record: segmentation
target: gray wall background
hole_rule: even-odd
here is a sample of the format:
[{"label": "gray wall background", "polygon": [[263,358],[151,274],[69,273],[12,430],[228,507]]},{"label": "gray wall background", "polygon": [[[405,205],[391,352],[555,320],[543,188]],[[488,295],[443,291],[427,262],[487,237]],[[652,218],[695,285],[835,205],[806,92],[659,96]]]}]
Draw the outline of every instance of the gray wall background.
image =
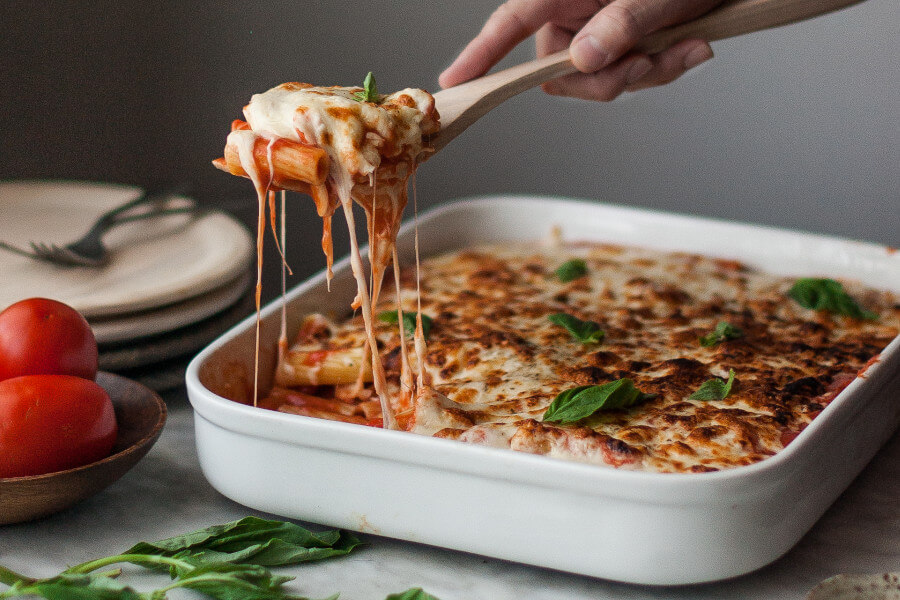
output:
[{"label": "gray wall background", "polygon": [[[418,179],[420,208],[471,195],[507,192],[569,196],[823,232],[900,246],[900,3],[896,0],[870,0],[853,8],[809,22],[714,44],[717,58],[676,83],[604,104],[548,97],[535,89],[500,107],[421,169]],[[187,180],[201,202],[236,207],[244,218],[253,214],[251,185],[213,170],[208,161],[220,155],[229,124],[252,94],[288,80],[352,84],[374,70],[382,92],[408,86],[437,90],[436,79],[496,6],[496,0],[361,2],[346,0],[249,2],[11,1],[0,7],[0,178],[70,178],[144,184],[161,180]],[[288,258],[299,277],[320,269],[319,224],[309,203],[297,197],[288,214],[296,233]],[[526,42],[504,64],[530,59],[534,49]],[[335,248],[347,248],[342,235]]]}]

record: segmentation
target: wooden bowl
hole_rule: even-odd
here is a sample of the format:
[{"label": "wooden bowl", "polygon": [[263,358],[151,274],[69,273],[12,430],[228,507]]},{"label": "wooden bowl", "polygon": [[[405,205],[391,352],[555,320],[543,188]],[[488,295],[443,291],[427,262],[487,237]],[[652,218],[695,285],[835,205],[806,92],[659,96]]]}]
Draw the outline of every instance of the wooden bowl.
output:
[{"label": "wooden bowl", "polygon": [[99,372],[95,381],[109,393],[114,407],[118,428],[118,437],[111,455],[99,461],[67,470],[40,475],[0,479],[0,525],[31,520],[57,512],[99,492],[117,480],[136,464],[150,449],[159,437],[166,420],[166,405],[156,393],[136,382],[114,374]]}]

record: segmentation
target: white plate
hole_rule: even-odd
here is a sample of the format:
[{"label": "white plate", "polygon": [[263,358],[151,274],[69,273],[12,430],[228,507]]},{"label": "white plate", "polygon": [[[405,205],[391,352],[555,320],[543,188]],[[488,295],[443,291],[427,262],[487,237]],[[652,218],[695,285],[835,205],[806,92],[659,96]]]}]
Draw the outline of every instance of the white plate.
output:
[{"label": "white plate", "polygon": [[[186,376],[189,398],[195,410],[196,441],[201,465],[212,486],[233,500],[260,510],[301,519],[609,579],[646,584],[688,584],[734,577],[761,568],[786,552],[809,530],[900,424],[900,336],[895,338],[863,376],[851,382],[783,452],[756,464],[711,473],[671,474],[625,471],[465,443],[257,409],[225,399],[230,390],[240,389],[234,376],[253,373],[255,321],[249,317],[192,360]],[[874,287],[900,292],[900,254],[882,246],[782,230],[607,205],[547,198],[501,197],[450,204],[419,216],[419,236],[424,256],[480,243],[543,238],[554,224],[561,225],[565,237],[700,253],[734,259],[777,274],[848,276]],[[303,315],[315,311],[345,314],[356,288],[346,258],[337,265],[330,295],[322,273],[287,294],[289,330],[295,332]],[[270,384],[280,326],[281,304],[275,301],[264,310],[261,331],[262,388]],[[412,262],[412,226],[402,227],[397,247],[404,265]]]},{"label": "white plate", "polygon": [[[253,294],[247,293],[235,303],[222,311],[203,320],[175,330],[137,340],[111,344],[101,344],[99,350],[99,366],[101,370],[119,373],[124,370],[134,370],[177,358],[181,359],[182,373],[190,357],[217,338],[224,331],[230,328],[254,311],[254,301]],[[133,371],[128,376],[134,375]]]},{"label": "white plate", "polygon": [[[104,240],[114,254],[111,263],[104,268],[58,267],[0,250],[0,310],[20,299],[37,296],[54,298],[71,305],[87,317],[105,317],[151,309],[185,300],[208,292],[237,277],[247,269],[253,257],[254,243],[245,227],[225,213],[213,213],[200,218],[179,215],[122,225],[110,231]],[[79,182],[13,181],[0,183],[0,240],[27,248],[29,241],[64,244],[83,234],[100,214],[137,196],[140,190],[133,187]]]},{"label": "white plate", "polygon": [[129,341],[171,331],[202,320],[215,314],[233,304],[248,292],[253,275],[248,271],[236,279],[212,291],[190,299],[157,309],[136,313],[117,316],[104,319],[93,318],[89,320],[97,342],[101,344]]}]

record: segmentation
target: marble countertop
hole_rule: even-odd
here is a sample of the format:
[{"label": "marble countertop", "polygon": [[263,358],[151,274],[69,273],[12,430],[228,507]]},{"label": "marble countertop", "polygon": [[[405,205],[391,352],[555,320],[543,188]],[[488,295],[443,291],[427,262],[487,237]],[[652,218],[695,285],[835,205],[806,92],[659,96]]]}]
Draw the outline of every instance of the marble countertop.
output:
[{"label": "marble countertop", "polygon": [[[381,600],[388,594],[419,586],[442,600],[508,600],[526,598],[539,600],[616,599],[660,600],[665,599],[800,599],[818,582],[837,573],[870,573],[900,570],[900,433],[896,434],[798,545],[782,558],[755,573],[718,583],[675,587],[655,587],[621,584],[370,535],[361,536],[368,545],[347,557],[278,570],[298,578],[288,586],[294,593],[320,599],[339,591],[341,600]],[[30,576],[51,576],[69,565],[120,551],[140,540],[159,539],[252,514],[268,516],[234,503],[216,492],[201,474],[194,445],[193,414],[183,391],[166,395],[170,417],[161,438],[144,460],[110,488],[70,509],[35,522],[0,527],[0,564]],[[156,584],[137,578],[132,580],[138,589],[152,589]],[[188,592],[171,598],[200,597]]]}]

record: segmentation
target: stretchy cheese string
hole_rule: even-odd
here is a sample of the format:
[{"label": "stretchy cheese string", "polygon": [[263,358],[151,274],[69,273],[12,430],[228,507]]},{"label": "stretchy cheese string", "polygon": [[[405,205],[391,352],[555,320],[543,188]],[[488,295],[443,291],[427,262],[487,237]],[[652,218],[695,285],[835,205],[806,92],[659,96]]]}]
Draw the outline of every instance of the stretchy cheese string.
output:
[{"label": "stretchy cheese string", "polygon": [[257,238],[257,279],[255,293],[256,321],[255,326],[255,347],[254,370],[253,401],[255,407],[258,403],[259,346],[260,342],[260,329],[261,321],[260,317],[262,282],[263,252],[265,225],[265,196],[269,185],[263,185],[253,152],[253,147],[255,143],[255,137],[247,136],[238,136],[238,151],[240,160],[244,170],[248,173],[257,193],[258,205]]},{"label": "stretchy cheese string", "polygon": [[[284,223],[285,196],[283,191],[281,208],[282,220],[280,241],[275,229],[275,193],[269,190],[274,179],[272,152],[274,140],[270,140],[267,146],[266,153],[269,166],[269,176],[264,186],[254,153],[254,149],[257,139],[256,135],[241,135],[236,138],[239,157],[243,169],[249,175],[257,193],[258,205],[257,234],[257,277],[255,293],[255,306],[256,312],[253,390],[253,405],[258,406],[259,388],[259,365],[261,318],[261,302],[263,255],[264,244],[266,199],[268,199],[271,227],[282,262],[282,293],[284,297],[286,285],[285,271],[291,271],[284,256],[283,245],[285,236]],[[286,325],[286,310],[283,305],[282,330],[278,344],[279,358],[283,356],[287,346]]]},{"label": "stretchy cheese string", "polygon": [[311,187],[311,194],[317,210],[318,215],[323,219],[323,231],[321,245],[326,258],[326,279],[328,292],[331,290],[330,286],[333,276],[333,251],[332,228],[332,217],[336,209],[336,205],[332,205],[331,196],[326,185],[322,184]]},{"label": "stretchy cheese string", "polygon": [[362,315],[371,352],[371,360],[374,386],[382,407],[384,427],[388,429],[396,429],[396,423],[391,410],[387,389],[386,378],[383,366],[377,351],[377,347],[372,319],[372,310],[361,256],[355,230],[355,222],[350,191],[352,184],[347,175],[343,174],[344,181],[337,181],[337,192],[344,212],[350,238],[351,250],[350,258],[351,264],[351,270],[357,282],[358,297],[362,310]]},{"label": "stretchy cheese string", "polygon": [[[369,247],[368,252],[370,264],[370,289],[374,289],[375,263],[373,256],[374,230],[374,224],[376,211],[377,193],[376,187],[377,181],[377,169],[369,178],[372,189],[372,205],[371,214],[367,214],[367,230],[369,238]],[[364,355],[363,360],[360,364],[359,371],[354,389],[354,395],[358,397],[361,395],[365,382],[366,365],[371,359],[370,348],[367,343],[364,348]],[[373,297],[373,305],[372,309],[374,312],[376,301]]]},{"label": "stretchy cheese string", "polygon": [[[405,332],[402,307],[400,301],[400,281],[399,264],[395,243],[391,249],[396,293],[396,302],[401,352],[401,395],[403,399],[402,405],[407,405],[412,389],[408,351],[406,347]],[[376,307],[378,291],[380,287],[380,280],[383,276],[383,272],[378,272],[378,266],[381,262],[376,259],[375,250],[377,218],[377,168],[371,178],[373,192],[371,214],[369,221],[369,255],[373,296],[373,319]]]},{"label": "stretchy cheese string", "polygon": [[371,211],[366,211],[366,220],[368,239],[369,239],[368,252],[370,272],[369,273],[369,287],[373,308],[373,312],[377,303],[377,296],[374,285],[375,271],[374,250],[374,230],[376,215],[376,205],[377,197],[376,193],[377,169],[369,176],[369,183],[372,189],[372,202]]},{"label": "stretchy cheese string", "polygon": [[270,224],[272,232],[282,263],[282,268],[286,267],[290,270],[287,265],[285,255],[282,247],[283,237],[280,243],[279,236],[276,232],[276,226],[275,193],[270,190],[275,175],[274,170],[274,162],[272,156],[273,148],[276,138],[269,140],[266,151],[269,168],[269,177],[266,188],[268,195]]},{"label": "stretchy cheese string", "polygon": [[282,288],[281,293],[281,328],[278,345],[279,356],[279,361],[282,361],[287,350],[286,296],[286,287],[287,273],[289,268],[284,258],[284,252],[286,248],[286,191],[282,189],[280,201],[280,233],[282,254],[281,277]]},{"label": "stretchy cheese string", "polygon": [[400,279],[400,273],[398,255],[395,244],[393,251],[393,266],[397,303],[397,311],[399,327],[401,354],[401,392],[404,397],[404,407],[408,407],[409,399],[414,395],[414,383],[412,377],[412,370],[410,362],[409,353],[407,349],[403,313],[400,294],[401,290]]},{"label": "stretchy cheese string", "polygon": [[417,318],[414,340],[415,347],[418,363],[417,393],[422,393],[425,386],[425,359],[427,351],[422,324],[421,313],[421,291],[420,260],[419,239],[417,209],[417,191],[415,171],[415,164],[412,175],[414,214],[414,242],[416,266],[416,284]]}]

